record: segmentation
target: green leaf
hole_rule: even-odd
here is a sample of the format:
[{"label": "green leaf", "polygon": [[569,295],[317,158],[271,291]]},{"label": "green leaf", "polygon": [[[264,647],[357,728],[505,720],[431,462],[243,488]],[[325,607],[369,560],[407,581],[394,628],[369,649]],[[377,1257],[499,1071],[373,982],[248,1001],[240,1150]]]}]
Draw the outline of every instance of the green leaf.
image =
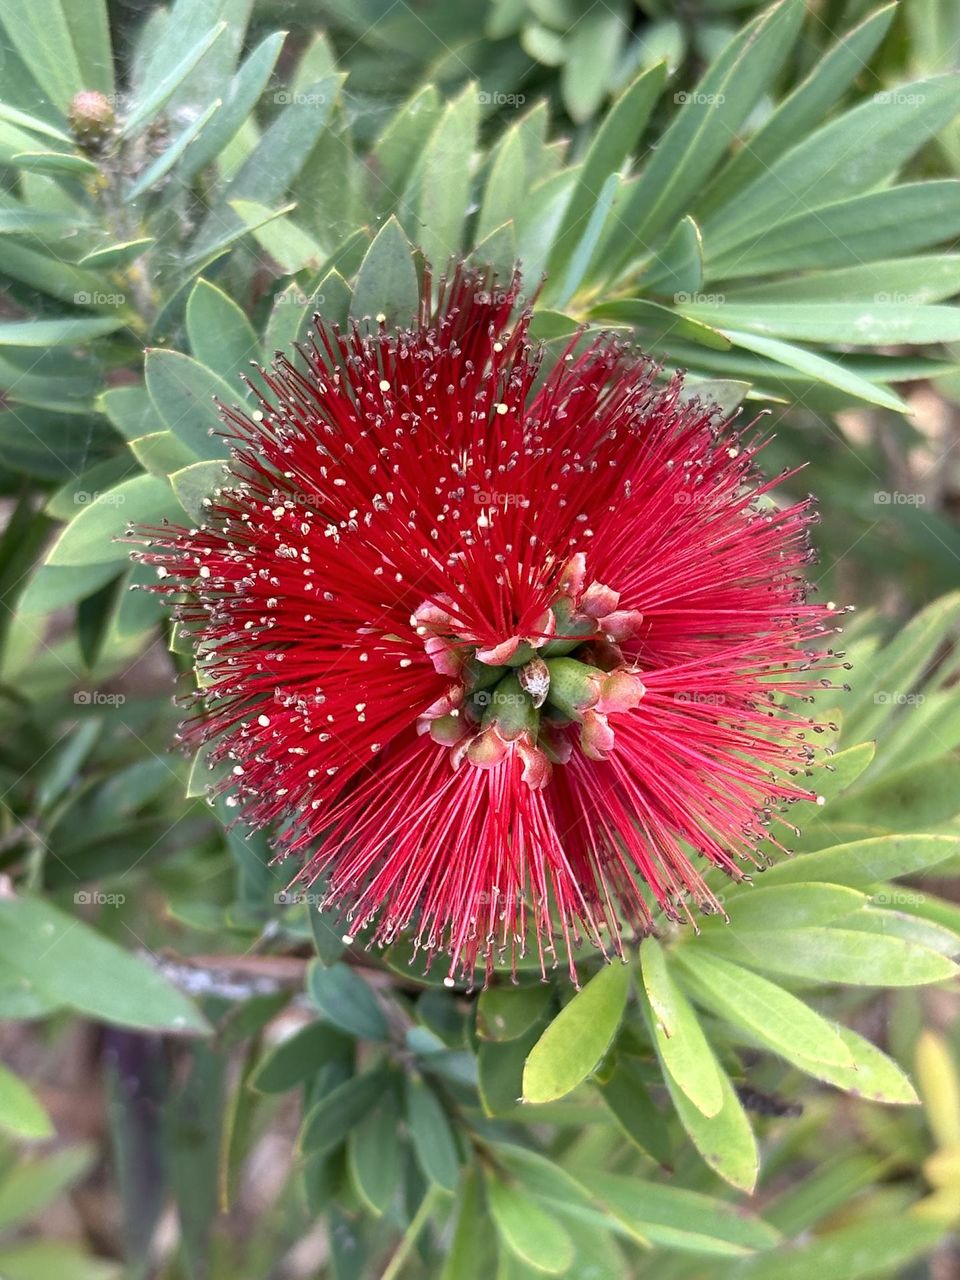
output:
[{"label": "green leaf", "polygon": [[726,301],[742,308],[747,302],[766,304],[777,299],[789,304],[819,301],[831,303],[860,301],[881,304],[881,309],[892,303],[929,304],[951,298],[960,291],[960,254],[937,253],[923,256],[895,258],[831,270],[813,272],[787,280],[771,280],[761,284],[753,283],[725,292]]},{"label": "green leaf", "polygon": [[120,243],[113,244],[86,254],[79,261],[79,265],[89,267],[110,269],[127,266],[138,258],[155,243],[154,237],[145,237]]},{"label": "green leaf", "polygon": [[96,318],[72,317],[52,320],[6,321],[0,322],[0,346],[37,347],[77,346],[114,331],[124,324],[123,317],[104,317]]},{"label": "green leaf", "polygon": [[616,300],[600,304],[590,310],[590,318],[632,325],[658,342],[669,346],[672,339],[686,339],[716,350],[728,350],[731,345],[730,338],[725,334],[695,318],[689,317],[649,299],[631,298]]},{"label": "green leaf", "polygon": [[651,1028],[658,1054],[677,1086],[705,1116],[716,1116],[723,1103],[722,1074],[697,1018],[687,999],[674,983],[668,969],[666,953],[654,937],[647,937],[640,946],[640,960],[643,982],[652,1015]]},{"label": "green leaf", "polygon": [[388,1211],[403,1173],[402,1157],[403,1153],[399,1136],[400,1113],[393,1092],[389,1090],[382,1098],[377,1106],[351,1129],[347,1141],[347,1164],[351,1181],[358,1195],[370,1212],[379,1217]]},{"label": "green leaf", "polygon": [[31,987],[84,1015],[118,1025],[153,1030],[205,1033],[209,1028],[192,1003],[146,963],[122,949],[87,924],[26,893],[0,898],[0,962],[8,972],[19,974]]},{"label": "green leaf", "polygon": [[517,1112],[523,1097],[523,1083],[526,1060],[541,1034],[536,1024],[516,1039],[507,1041],[481,1041],[476,1056],[479,1094],[484,1113],[491,1117],[512,1115]]},{"label": "green leaf", "polygon": [[375,187],[372,199],[378,209],[395,206],[438,121],[441,109],[439,96],[434,85],[427,85],[416,91],[406,103],[402,105],[381,134],[373,149],[370,162],[371,180]]},{"label": "green leaf", "polygon": [[343,1143],[351,1129],[379,1102],[384,1091],[389,1086],[389,1078],[383,1068],[376,1068],[352,1077],[323,1096],[310,1110],[305,1117],[298,1142],[299,1151],[304,1155],[314,1157],[328,1153]]},{"label": "green leaf", "polygon": [[[869,99],[827,123],[782,154],[739,193],[738,199],[702,222],[706,259],[712,263],[717,254],[766,235],[771,226],[821,205],[864,192],[884,182],[926,141],[957,114],[956,84],[952,74],[915,81]],[[850,164],[850,154],[856,154],[857,164]]]},{"label": "green leaf", "polygon": [[943,1233],[943,1224],[926,1222],[898,1213],[888,1220],[874,1216],[867,1220],[840,1227],[828,1233],[748,1260],[738,1268],[738,1280],[831,1280],[865,1280],[869,1277],[892,1275],[914,1259],[931,1251]]},{"label": "green leaf", "polygon": [[551,252],[550,271],[558,276],[569,260],[586,227],[596,200],[596,195],[611,174],[617,172],[624,164],[631,150],[637,145],[666,79],[666,65],[659,63],[645,71],[626,89],[605,115],[586,152]]},{"label": "green leaf", "polygon": [[684,94],[681,108],[659,142],[643,172],[642,179],[620,217],[629,231],[617,260],[622,265],[644,251],[650,240],[685,212],[751,109],[765,90],[794,40],[805,8],[794,0],[783,0],[752,21],[730,41],[710,67],[692,93]]},{"label": "green leaf", "polygon": [[738,937],[743,931],[762,930],[771,931],[776,928],[796,928],[827,924],[851,914],[867,902],[866,896],[850,887],[811,880],[783,885],[769,885],[766,876],[760,886],[739,890],[723,902],[730,915],[729,925],[717,916],[704,921],[700,931],[705,935],[725,932],[729,927]]},{"label": "green leaf", "polygon": [[106,0],[90,0],[82,6],[66,4],[64,10],[81,75],[84,89],[94,89],[109,95],[114,91],[113,66],[109,23]]},{"label": "green leaf", "polygon": [[634,1178],[593,1169],[585,1179],[591,1190],[627,1227],[663,1247],[701,1254],[732,1257],[746,1255],[776,1246],[781,1239],[780,1233],[759,1218],[746,1215],[733,1205],[682,1187],[660,1185]]},{"label": "green leaf", "polygon": [[45,1109],[29,1087],[5,1065],[0,1062],[0,1128],[21,1139],[40,1139],[52,1136],[54,1129]]},{"label": "green leaf", "polygon": [[770,868],[764,875],[764,887],[802,881],[820,881],[866,889],[879,882],[924,871],[950,857],[956,850],[956,837],[944,835],[904,835],[896,834],[855,841],[801,855]]},{"label": "green leaf", "polygon": [[960,184],[955,179],[905,184],[826,204],[817,209],[802,212],[767,229],[764,234],[725,253],[714,254],[709,261],[711,277],[721,279],[819,268],[857,266],[893,255],[900,256],[956,237],[960,232]]},{"label": "green leaf", "polygon": [[0,121],[5,121],[28,130],[56,140],[68,146],[73,146],[73,139],[62,130],[53,126],[47,122],[27,113],[8,103],[0,103]]},{"label": "green leaf", "polygon": [[48,1280],[52,1275],[71,1280],[123,1280],[117,1264],[91,1255],[85,1247],[48,1240],[31,1240],[25,1242],[5,1245],[0,1250],[0,1272],[6,1280]]},{"label": "green leaf", "polygon": [[735,1026],[741,1027],[771,1050],[791,1062],[798,1055],[809,1060],[846,1067],[852,1066],[851,1055],[834,1028],[827,1020],[779,986],[715,955],[703,953],[695,944],[677,947],[674,954],[684,969],[694,998]]},{"label": "green leaf", "polygon": [[564,1008],[542,1034],[527,1059],[523,1075],[523,1096],[527,1102],[543,1103],[565,1096],[593,1072],[609,1048],[620,1026],[630,989],[630,971],[627,965],[615,961],[604,966]]},{"label": "green leaf", "polygon": [[440,1280],[489,1280],[493,1267],[490,1224],[482,1199],[482,1186],[476,1166],[468,1166],[464,1171],[457,1198],[456,1219]]},{"label": "green leaf", "polygon": [[538,1202],[514,1185],[509,1185],[494,1178],[488,1178],[486,1185],[490,1210],[503,1246],[523,1262],[540,1272],[556,1275],[565,1273],[573,1261],[574,1253],[572,1241],[558,1219],[547,1212]]},{"label": "green leaf", "polygon": [[[191,349],[195,358],[202,364],[214,370],[231,385],[238,383],[241,375],[249,373],[251,363],[260,359],[259,341],[253,327],[240,307],[217,286],[204,279],[199,279],[190,293],[186,307],[186,326]],[[238,385],[236,395],[243,394]]]},{"label": "green leaf", "polygon": [[474,243],[479,243],[496,229],[518,216],[527,187],[525,148],[521,124],[517,124],[507,131],[494,151],[474,234]]},{"label": "green leaf", "polygon": [[423,153],[419,208],[420,229],[419,243],[438,276],[451,258],[459,253],[462,246],[463,226],[471,192],[471,170],[479,125],[479,106],[476,85],[468,84],[459,96],[447,106]]},{"label": "green leaf", "polygon": [[[174,168],[219,111],[222,105],[220,99],[216,99],[194,119],[189,122],[166,148],[143,172],[127,193],[128,200],[134,201],[157,185]],[[180,183],[172,183],[167,189],[172,197],[180,187]]]},{"label": "green leaf", "polygon": [[196,462],[174,472],[170,476],[170,484],[179,502],[193,523],[198,525],[203,523],[207,515],[204,503],[226,476],[222,462],[212,460]]},{"label": "green leaf", "polygon": [[0,1182],[0,1230],[5,1231],[35,1217],[47,1209],[70,1187],[89,1171],[95,1160],[95,1150],[89,1146],[75,1146],[64,1149],[46,1157],[27,1160],[12,1166]]},{"label": "green leaf", "polygon": [[264,38],[252,51],[226,86],[220,109],[191,145],[181,167],[181,173],[185,180],[219,157],[230,142],[248,120],[262,95],[281,51],[286,33],[278,32]]},{"label": "green leaf", "polygon": [[638,1065],[629,1058],[621,1055],[616,1062],[612,1074],[596,1083],[604,1102],[627,1137],[666,1168],[672,1167],[672,1152],[665,1120],[650,1096]]},{"label": "green leaf", "polygon": [[196,461],[195,455],[169,430],[155,431],[128,442],[130,451],[144,469],[152,475],[165,479],[174,473],[190,466]]},{"label": "green leaf", "polygon": [[442,1189],[452,1193],[456,1188],[459,1176],[459,1157],[453,1133],[445,1111],[435,1093],[422,1079],[408,1076],[405,1080],[405,1110],[410,1139],[420,1167],[429,1181]]},{"label": "green leaf", "polygon": [[105,492],[88,495],[90,499],[60,534],[47,556],[46,563],[50,565],[75,566],[126,561],[130,550],[117,540],[131,524],[157,524],[174,509],[175,499],[169,485],[155,476],[141,475],[128,480]]},{"label": "green leaf", "polygon": [[812,130],[864,70],[871,56],[889,28],[897,6],[889,4],[870,15],[861,23],[849,31],[816,62],[808,75],[769,115],[759,129],[750,136],[748,144],[739,148],[708,187],[700,206],[705,211],[736,201],[747,182],[757,173],[775,163],[785,150]]},{"label": "green leaf", "polygon": [[759,930],[738,936],[715,934],[704,944],[713,952],[747,966],[822,983],[880,986],[910,986],[942,981],[957,973],[957,966],[940,954],[893,937],[877,936],[847,929],[814,926],[809,928],[763,932]]},{"label": "green leaf", "polygon": [[836,1025],[836,1033],[850,1051],[852,1066],[844,1066],[821,1062],[795,1055],[795,1065],[808,1074],[854,1095],[868,1100],[891,1105],[914,1105],[918,1100],[913,1085],[898,1064],[867,1040],[842,1025]]},{"label": "green leaf", "polygon": [[662,247],[654,252],[651,264],[643,278],[644,289],[661,295],[673,296],[678,304],[688,301],[686,295],[695,294],[700,290],[703,280],[703,262],[702,243],[699,228],[693,218],[688,216],[681,219]]},{"label": "green leaf", "polygon": [[78,154],[55,151],[25,151],[15,154],[12,158],[13,164],[29,173],[58,175],[63,174],[71,174],[94,178],[98,173],[97,166],[89,159]]},{"label": "green leaf", "polygon": [[820,343],[839,343],[855,346],[875,346],[948,342],[960,339],[960,308],[881,300],[868,303],[846,302],[792,302],[784,298],[776,303],[750,301],[739,305],[729,301],[720,306],[687,303],[683,314],[707,324],[789,339]]},{"label": "green leaf", "polygon": [[357,278],[350,309],[351,315],[358,319],[384,317],[387,327],[410,325],[418,313],[420,296],[417,274],[413,259],[413,251],[396,218],[391,216],[381,229],[364,256]]},{"label": "green leaf", "polygon": [[521,986],[505,985],[487,987],[481,992],[477,1007],[477,1033],[483,1039],[502,1041],[514,1040],[525,1034],[546,1016],[552,997],[552,990],[549,984],[539,983],[535,985]]},{"label": "green leaf", "polygon": [[314,961],[309,967],[306,986],[308,997],[326,1020],[346,1034],[360,1038],[382,1040],[388,1037],[388,1029],[386,1019],[371,989],[349,965],[337,964],[327,968]]},{"label": "green leaf", "polygon": [[151,348],[145,356],[146,386],[160,421],[201,459],[226,458],[228,451],[226,440],[218,433],[224,429],[217,410],[215,399],[228,406],[237,402],[238,396],[219,376],[198,361],[178,352]]},{"label": "green leaf", "polygon": [[4,26],[14,48],[35,78],[40,87],[65,115],[74,94],[86,87],[78,60],[62,0],[39,0],[28,5],[5,5],[3,15]]},{"label": "green leaf", "polygon": [[252,1088],[263,1093],[281,1093],[312,1079],[324,1065],[345,1055],[350,1047],[350,1040],[326,1022],[314,1021],[301,1028],[266,1053],[255,1070],[250,1082]]},{"label": "green leaf", "polygon": [[759,1155],[753,1133],[746,1115],[725,1073],[721,1072],[722,1106],[715,1116],[708,1117],[695,1107],[678,1087],[661,1060],[664,1070],[664,1080],[682,1124],[703,1159],[721,1178],[748,1193],[753,1192],[759,1168]]},{"label": "green leaf", "polygon": [[150,86],[145,94],[132,104],[124,120],[120,134],[127,138],[135,137],[150,122],[173,95],[211,47],[227,29],[227,22],[219,22],[196,41],[182,59],[154,84]]},{"label": "green leaf", "polygon": [[598,7],[590,8],[576,21],[565,37],[565,59],[561,75],[561,91],[565,107],[573,120],[578,123],[588,120],[597,110],[605,98],[628,30],[628,17],[622,0],[613,0]]},{"label": "green leaf", "polygon": [[735,345],[777,361],[789,368],[811,376],[815,380],[836,388],[867,402],[898,410],[905,409],[904,402],[893,393],[883,389],[832,360],[791,344],[757,334],[726,329],[725,334]]}]

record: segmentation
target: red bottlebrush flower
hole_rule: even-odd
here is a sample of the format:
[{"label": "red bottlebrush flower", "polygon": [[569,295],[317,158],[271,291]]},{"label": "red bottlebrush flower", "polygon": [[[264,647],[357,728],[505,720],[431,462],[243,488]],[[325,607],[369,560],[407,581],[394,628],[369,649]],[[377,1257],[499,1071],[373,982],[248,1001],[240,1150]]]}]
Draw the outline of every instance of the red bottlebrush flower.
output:
[{"label": "red bottlebrush flower", "polygon": [[461,268],[410,329],[373,335],[320,328],[297,365],[281,357],[263,377],[257,412],[223,409],[233,446],[227,475],[201,527],[153,529],[143,559],[154,564],[197,643],[204,709],[184,726],[186,740],[233,767],[222,788],[252,825],[273,825],[280,854],[301,858],[298,886],[323,878],[326,900],[381,944],[412,930],[414,947],[449,954],[450,976],[517,956],[533,939],[544,967],[585,939],[607,952],[620,949],[623,928],[648,928],[655,909],[677,919],[690,899],[708,911],[720,908],[695,865],[698,858],[740,880],[778,805],[814,795],[793,780],[809,765],[808,720],[786,708],[815,683],[806,646],[831,630],[832,608],[808,604],[801,571],[808,560],[809,500],[777,509],[754,468],[756,449],[714,407],[682,398],[682,378],[658,385],[656,366],[609,337],[574,341],[545,377],[511,292],[489,295],[485,278]]}]

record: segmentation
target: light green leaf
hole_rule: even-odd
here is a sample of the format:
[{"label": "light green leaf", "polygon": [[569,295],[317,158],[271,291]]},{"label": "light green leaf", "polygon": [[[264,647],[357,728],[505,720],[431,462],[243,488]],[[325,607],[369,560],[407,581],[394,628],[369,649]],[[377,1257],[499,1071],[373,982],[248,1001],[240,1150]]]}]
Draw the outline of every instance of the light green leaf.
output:
[{"label": "light green leaf", "polygon": [[561,92],[566,109],[575,122],[582,123],[592,116],[606,97],[628,29],[627,9],[621,0],[612,1],[590,8],[573,23],[564,40],[565,58],[561,75]]},{"label": "light green leaf", "polygon": [[815,927],[765,932],[758,930],[737,936],[731,934],[712,934],[704,944],[710,951],[750,967],[823,983],[878,986],[911,986],[942,981],[957,973],[957,966],[940,954],[893,937],[878,936],[837,927]]},{"label": "light green leaf", "polygon": [[527,1102],[544,1103],[565,1096],[591,1074],[609,1048],[620,1026],[630,989],[630,971],[627,965],[615,961],[604,966],[570,1001],[545,1030],[527,1059],[523,1074],[523,1096]]},{"label": "light green leaf", "polygon": [[474,234],[474,243],[479,243],[496,229],[518,216],[527,186],[525,150],[521,124],[517,124],[505,133],[503,138],[494,151]]},{"label": "light green leaf", "polygon": [[672,339],[685,339],[716,350],[728,350],[731,345],[730,338],[724,333],[694,318],[689,318],[679,312],[648,299],[631,298],[616,300],[599,304],[589,312],[592,319],[631,325],[668,347]]},{"label": "light green leaf", "polygon": [[419,244],[438,275],[462,247],[463,227],[471,190],[471,172],[479,125],[479,106],[476,85],[468,84],[457,98],[447,106],[423,153],[419,208],[420,230]]},{"label": "light green leaf", "polygon": [[4,26],[14,48],[35,78],[39,86],[65,114],[74,95],[86,86],[78,60],[62,0],[37,0],[37,3],[6,5],[3,14]]},{"label": "light green leaf", "polygon": [[77,346],[114,331],[123,326],[123,317],[69,317],[60,320],[0,321],[0,346],[35,347]]},{"label": "light green leaf", "polygon": [[123,137],[133,137],[148,125],[227,28],[227,22],[220,22],[196,40],[186,55],[164,76],[155,84],[150,87],[144,96],[132,104],[124,120],[121,131]]},{"label": "light green leaf", "polygon": [[219,432],[225,430],[214,401],[219,401],[228,406],[236,403],[238,396],[224,380],[200,362],[179,352],[152,348],[146,353],[145,364],[146,386],[160,421],[180,439],[200,459],[226,458],[228,451],[227,442]]},{"label": "light green leaf", "polygon": [[170,484],[180,504],[193,523],[197,525],[203,524],[207,516],[205,501],[225,478],[225,471],[222,463],[214,460],[196,462],[170,474]]},{"label": "light green leaf", "polygon": [[156,242],[152,236],[115,244],[90,252],[79,260],[79,265],[89,267],[97,267],[110,269],[127,266],[138,258]]},{"label": "light green leaf", "polygon": [[[758,237],[763,238],[771,226],[814,208],[866,191],[888,179],[926,140],[951,120],[958,110],[955,79],[951,74],[923,79],[882,92],[832,120],[783,153],[739,193],[738,198],[702,223],[706,257],[711,263],[718,254]],[[855,153],[857,163],[849,162]]]},{"label": "light green leaf", "polygon": [[872,1217],[769,1253],[749,1259],[738,1268],[737,1280],[845,1280],[866,1280],[870,1277],[893,1275],[908,1263],[931,1250],[943,1233],[942,1224],[926,1223],[897,1212],[892,1218]]},{"label": "light green leaf", "polygon": [[704,935],[725,932],[729,927],[737,935],[745,931],[803,927],[827,924],[844,917],[867,903],[867,896],[850,887],[811,880],[783,885],[770,885],[765,874],[762,885],[739,890],[723,901],[731,920],[729,925],[718,917],[709,918],[702,923],[701,931]]},{"label": "light green leaf", "polygon": [[540,1272],[555,1275],[563,1275],[573,1261],[574,1253],[572,1241],[558,1219],[547,1212],[538,1202],[514,1185],[508,1185],[492,1177],[486,1183],[488,1200],[492,1216],[503,1246],[522,1261]]},{"label": "light green leaf", "polygon": [[774,1247],[781,1239],[779,1232],[760,1219],[744,1214],[735,1206],[718,1199],[676,1186],[661,1185],[631,1177],[593,1170],[584,1178],[593,1193],[632,1231],[636,1230],[657,1245],[693,1253],[731,1257],[742,1256]]},{"label": "light green leaf", "polygon": [[684,314],[712,326],[816,343],[839,343],[855,346],[875,346],[948,342],[960,339],[960,308],[909,303],[882,297],[879,301],[868,303],[846,302],[793,302],[783,299],[777,302],[725,303],[719,306],[690,303],[684,305]]},{"label": "light green leaf", "polygon": [[26,1083],[0,1062],[0,1128],[21,1139],[40,1139],[50,1137],[54,1130],[46,1110]]},{"label": "light green leaf", "polygon": [[191,291],[186,307],[186,326],[191,349],[195,358],[207,367],[213,369],[231,385],[236,385],[236,396],[244,394],[239,384],[240,374],[249,374],[251,363],[260,359],[259,341],[251,323],[238,305],[220,288],[204,279],[199,279]]},{"label": "light green leaf", "polygon": [[666,64],[660,63],[645,71],[628,87],[606,113],[587,150],[552,249],[550,259],[550,272],[559,275],[568,262],[587,225],[599,191],[610,175],[620,170],[631,151],[637,146],[666,78]]},{"label": "light green leaf", "polygon": [[759,1155],[753,1133],[746,1115],[725,1073],[721,1072],[722,1106],[715,1116],[707,1117],[691,1103],[664,1066],[664,1080],[682,1124],[704,1161],[724,1180],[749,1193],[754,1190],[759,1167]]},{"label": "light green leaf", "polygon": [[192,1003],[145,962],[127,952],[81,920],[27,894],[0,897],[0,961],[8,971],[22,975],[37,990],[91,1018],[130,1027],[202,1034],[210,1029]]},{"label": "light green leaf", "polygon": [[820,881],[866,889],[877,883],[898,877],[916,874],[938,864],[956,852],[957,841],[955,836],[925,834],[897,834],[856,841],[801,855],[770,868],[764,875],[764,887],[802,881]]},{"label": "light green leaf", "polygon": [[666,1168],[671,1167],[672,1155],[669,1135],[664,1117],[655,1105],[648,1091],[640,1069],[633,1059],[620,1055],[611,1074],[596,1083],[606,1105],[622,1130],[631,1141]]},{"label": "light green leaf", "polygon": [[105,492],[88,495],[91,499],[78,509],[78,513],[63,530],[48,553],[45,563],[51,565],[76,566],[125,561],[129,554],[129,548],[116,540],[133,524],[158,524],[175,509],[175,499],[169,484],[155,476],[141,475],[128,480]]},{"label": "light green leaf", "polygon": [[95,1160],[95,1150],[90,1146],[69,1147],[45,1157],[25,1160],[10,1168],[0,1182],[0,1230],[5,1231],[35,1217],[51,1206],[68,1189],[89,1171]]},{"label": "light green leaf", "polygon": [[162,479],[168,478],[173,472],[184,469],[196,461],[196,456],[169,429],[149,433],[128,442],[130,450],[145,471]]},{"label": "light green leaf", "polygon": [[640,946],[640,961],[643,983],[650,1006],[652,1031],[658,1054],[677,1086],[706,1117],[716,1116],[723,1103],[722,1074],[693,1009],[673,980],[668,969],[666,953],[654,937],[647,937]]},{"label": "light green leaf", "polygon": [[678,304],[686,302],[689,295],[697,293],[700,289],[703,281],[703,262],[702,243],[699,228],[693,218],[686,216],[680,221],[662,246],[653,253],[651,263],[643,277],[644,290],[673,297]]},{"label": "light green leaf", "polygon": [[777,361],[788,368],[809,375],[814,379],[846,392],[859,399],[888,408],[903,410],[907,407],[897,395],[874,384],[839,364],[800,347],[762,335],[726,329],[726,336],[737,346]]},{"label": "light green leaf", "polygon": [[790,1062],[797,1056],[816,1061],[848,1068],[853,1065],[851,1055],[832,1025],[824,1018],[781,987],[739,966],[731,964],[693,944],[677,947],[674,954],[684,969],[693,995],[700,1002],[735,1026],[741,1027],[773,1051]]},{"label": "light green leaf", "polygon": [[417,316],[419,305],[419,286],[412,248],[395,217],[391,216],[381,229],[365,254],[358,274],[350,309],[352,315],[357,319],[384,317],[388,327],[409,325]]},{"label": "light green leaf", "polygon": [[723,253],[714,253],[709,259],[710,275],[716,280],[817,268],[857,266],[893,255],[901,256],[960,236],[960,183],[953,179],[905,184],[830,203],[815,210],[804,211],[767,229],[761,237]]},{"label": "light green leaf", "polygon": [[481,992],[477,1007],[477,1033],[483,1039],[502,1041],[514,1040],[526,1033],[546,1016],[552,997],[552,988],[547,984],[539,983],[535,985],[520,986],[506,985],[487,987]]}]

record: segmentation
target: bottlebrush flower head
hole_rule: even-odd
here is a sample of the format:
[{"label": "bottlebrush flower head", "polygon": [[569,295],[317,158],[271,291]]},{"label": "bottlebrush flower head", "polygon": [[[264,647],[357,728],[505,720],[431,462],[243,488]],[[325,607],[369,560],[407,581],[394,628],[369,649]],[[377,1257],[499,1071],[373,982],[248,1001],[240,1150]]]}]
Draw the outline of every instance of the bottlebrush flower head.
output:
[{"label": "bottlebrush flower head", "polygon": [[201,527],[151,529],[141,558],[155,566],[196,646],[202,705],[182,729],[187,742],[230,766],[219,788],[251,825],[272,827],[280,855],[298,859],[297,887],[322,882],[327,904],[340,906],[349,931],[385,945],[410,932],[416,949],[448,955],[449,980],[536,949],[544,968],[585,940],[609,954],[620,950],[624,930],[647,930],[657,909],[671,919],[720,906],[700,873],[713,865],[740,880],[781,805],[814,795],[799,780],[812,756],[802,703],[823,679],[812,672],[836,611],[806,601],[810,500],[777,507],[754,465],[758,447],[711,405],[684,396],[681,376],[662,384],[655,364],[607,335],[589,343],[578,334],[549,370],[528,337],[529,311],[517,317],[517,288],[491,294],[486,276],[460,267],[407,329],[341,333],[320,323],[311,342],[260,375],[256,411],[222,407],[232,455]]}]

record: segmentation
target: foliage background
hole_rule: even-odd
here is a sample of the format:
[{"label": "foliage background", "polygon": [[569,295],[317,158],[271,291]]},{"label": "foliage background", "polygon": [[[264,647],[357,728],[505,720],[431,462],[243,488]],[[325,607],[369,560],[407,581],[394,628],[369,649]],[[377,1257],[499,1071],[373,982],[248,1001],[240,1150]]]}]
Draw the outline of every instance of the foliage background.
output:
[{"label": "foliage background", "polygon": [[[954,966],[958,945],[957,442],[960,262],[959,14],[949,0],[755,4],[558,0],[176,0],[171,8],[96,0],[0,0],[0,473],[6,529],[0,541],[0,1045],[0,1275],[13,1279],[360,1277],[792,1278],[954,1274],[960,1195],[960,1095]],[[482,994],[446,991],[398,956],[347,948],[318,912],[283,899],[286,873],[204,801],[204,769],[168,752],[191,663],[117,539],[130,523],[200,513],[223,457],[211,401],[244,396],[240,373],[303,336],[313,316],[406,319],[416,299],[422,254],[440,266],[459,251],[504,273],[519,256],[529,288],[546,272],[534,328],[551,350],[582,322],[623,328],[728,408],[770,409],[769,470],[809,464],[790,484],[820,495],[818,589],[859,609],[844,638],[852,692],[828,696],[816,785],[828,802],[803,815],[797,857],[725,901],[732,921],[648,939],[628,969],[584,956],[582,992],[527,972]]]}]

